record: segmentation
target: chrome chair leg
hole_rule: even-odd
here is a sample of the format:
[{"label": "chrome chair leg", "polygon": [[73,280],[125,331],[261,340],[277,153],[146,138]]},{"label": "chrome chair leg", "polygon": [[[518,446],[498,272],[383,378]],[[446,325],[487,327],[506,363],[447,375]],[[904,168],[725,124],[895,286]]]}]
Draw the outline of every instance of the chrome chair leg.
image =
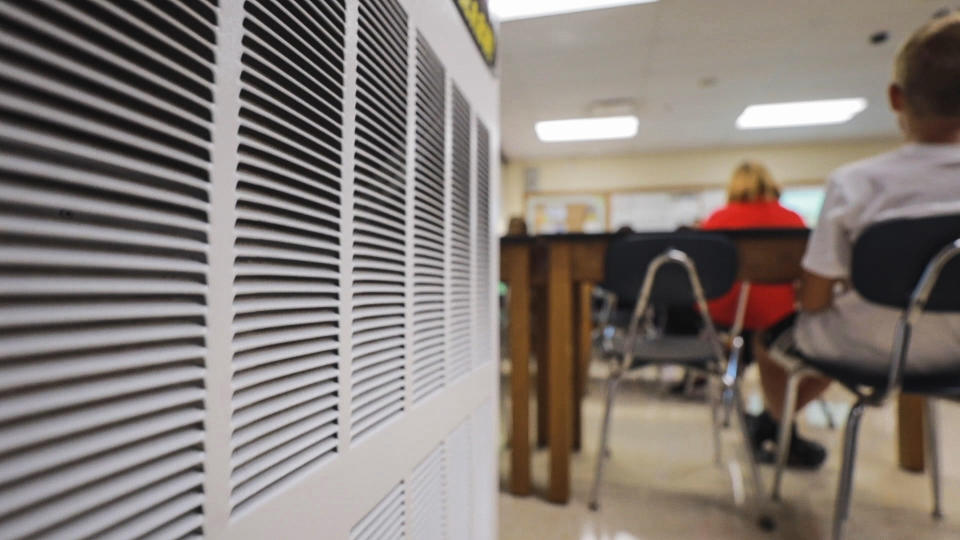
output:
[{"label": "chrome chair leg", "polygon": [[828,428],[831,430],[835,429],[837,425],[833,414],[829,407],[828,403],[824,399],[820,398],[817,401],[826,420]]},{"label": "chrome chair leg", "polygon": [[711,420],[714,450],[714,456],[715,464],[722,465],[721,417],[722,413],[721,408],[721,399],[722,385],[716,376],[710,376],[708,380],[708,391],[710,400],[711,412]]},{"label": "chrome chair leg", "polygon": [[616,391],[618,387],[621,375],[618,371],[610,375],[605,403],[605,409],[602,424],[595,468],[595,476],[589,500],[589,509],[596,511],[599,507],[599,491],[606,460],[610,427],[611,412]]},{"label": "chrome chair leg", "polygon": [[858,400],[850,411],[845,429],[841,471],[836,499],[832,535],[833,540],[841,540],[843,536],[843,528],[849,514],[851,504],[854,468],[856,458],[858,433],[864,410],[865,404],[862,400]]},{"label": "chrome chair leg", "polygon": [[765,499],[761,479],[759,467],[752,446],[746,418],[746,411],[741,390],[737,382],[730,385],[733,395],[733,400],[740,429],[751,481],[755,510],[760,527],[766,530],[771,530],[775,528],[775,523],[771,516],[767,514],[764,503]]},{"label": "chrome chair leg", "polygon": [[[729,381],[733,381],[738,380],[740,372],[740,363],[741,347],[734,347],[731,353],[724,376],[724,380]],[[727,429],[730,425],[730,418],[733,407],[733,394],[732,389],[726,386],[721,386],[721,400],[723,411],[723,419],[722,426]]]},{"label": "chrome chair leg", "polygon": [[799,369],[789,371],[778,434],[777,445],[777,455],[771,496],[771,500],[779,501],[783,474],[789,455],[793,424],[795,420],[795,413],[798,389],[799,384],[804,375]]},{"label": "chrome chair leg", "polygon": [[927,397],[925,401],[925,423],[924,423],[926,455],[930,473],[933,502],[933,507],[932,516],[936,519],[943,518],[941,503],[942,492],[938,434],[937,411],[936,401],[931,397]]}]

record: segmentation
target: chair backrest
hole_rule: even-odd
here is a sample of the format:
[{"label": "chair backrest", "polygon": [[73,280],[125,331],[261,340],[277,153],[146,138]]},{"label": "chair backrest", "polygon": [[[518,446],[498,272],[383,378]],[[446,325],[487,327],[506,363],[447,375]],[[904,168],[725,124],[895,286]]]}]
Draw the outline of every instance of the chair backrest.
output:
[{"label": "chair backrest", "polygon": [[[707,299],[717,298],[730,290],[735,280],[737,272],[737,253],[734,244],[723,235],[703,232],[680,232],[657,234],[637,234],[614,239],[608,246],[605,262],[605,277],[602,287],[616,294],[621,305],[635,303],[649,266],[654,259],[672,249],[684,252],[694,263]],[[663,266],[657,274],[650,298],[651,303],[658,306],[694,305],[695,299],[686,270],[678,264],[672,263]]]},{"label": "chair backrest", "polygon": [[[928,264],[940,251],[960,238],[960,214],[934,217],[891,220],[877,223],[866,229],[855,242],[852,257],[851,279],[854,289],[868,301],[890,307],[901,309],[907,308],[911,296]],[[951,261],[943,268],[926,305],[926,311],[943,312],[960,312],[960,255]]]}]

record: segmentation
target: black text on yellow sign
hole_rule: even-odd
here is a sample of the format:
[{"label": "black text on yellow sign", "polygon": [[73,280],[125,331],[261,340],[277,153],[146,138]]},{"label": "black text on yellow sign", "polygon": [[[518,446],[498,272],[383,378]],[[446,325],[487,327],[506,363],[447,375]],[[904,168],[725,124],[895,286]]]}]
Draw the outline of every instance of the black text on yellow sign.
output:
[{"label": "black text on yellow sign", "polygon": [[492,67],[495,63],[497,50],[497,39],[490,18],[486,0],[454,0],[454,1],[469,29],[474,40],[487,64]]}]

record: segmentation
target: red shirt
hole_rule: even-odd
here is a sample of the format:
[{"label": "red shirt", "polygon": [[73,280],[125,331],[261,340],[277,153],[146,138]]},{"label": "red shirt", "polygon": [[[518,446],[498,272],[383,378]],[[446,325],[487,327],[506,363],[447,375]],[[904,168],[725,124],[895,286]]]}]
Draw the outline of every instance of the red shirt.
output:
[{"label": "red shirt", "polygon": [[[801,216],[782,206],[776,201],[769,202],[731,203],[712,214],[702,225],[702,229],[792,228],[802,228],[806,226]],[[795,310],[795,293],[792,285],[773,285],[751,284],[745,317],[744,328],[752,330],[768,328],[791,313]],[[734,321],[740,290],[739,282],[725,295],[708,303],[710,314],[716,323],[730,327]]]}]

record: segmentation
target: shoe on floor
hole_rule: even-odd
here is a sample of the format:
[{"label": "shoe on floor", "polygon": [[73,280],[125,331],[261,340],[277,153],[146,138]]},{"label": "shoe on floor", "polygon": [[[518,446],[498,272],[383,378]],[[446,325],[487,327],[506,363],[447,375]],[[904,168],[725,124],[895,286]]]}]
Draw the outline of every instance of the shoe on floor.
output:
[{"label": "shoe on floor", "polygon": [[[759,463],[772,464],[776,463],[776,447],[779,425],[768,412],[765,411],[759,415],[747,415],[747,426],[752,448]],[[826,451],[824,447],[816,442],[798,436],[796,426],[792,427],[790,449],[787,461],[787,466],[793,468],[812,470],[818,469],[826,459]]]}]

